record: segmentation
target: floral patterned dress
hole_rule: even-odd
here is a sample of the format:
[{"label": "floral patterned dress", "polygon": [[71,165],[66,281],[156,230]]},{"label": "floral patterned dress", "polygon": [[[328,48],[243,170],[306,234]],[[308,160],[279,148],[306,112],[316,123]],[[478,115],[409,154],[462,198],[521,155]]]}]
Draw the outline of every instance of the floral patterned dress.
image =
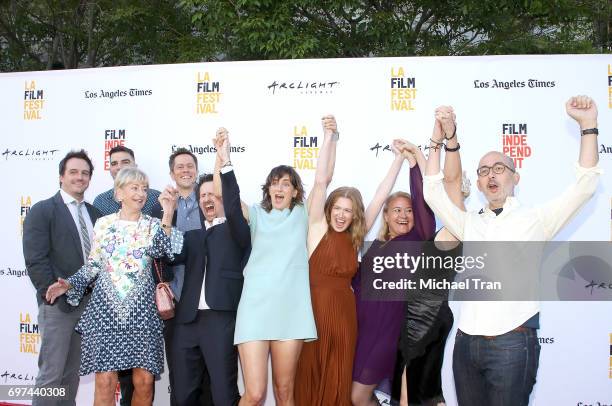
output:
[{"label": "floral patterned dress", "polygon": [[155,281],[152,270],[152,258],[167,257],[172,260],[174,255],[181,252],[183,240],[182,234],[173,228],[170,236],[166,235],[157,219],[142,214],[138,221],[120,220],[116,213],[98,219],[94,227],[94,241],[87,263],[68,280],[72,287],[67,293],[68,302],[75,307],[82,298],[87,287],[95,280],[92,296],[75,330],[82,334],[82,349],[80,374],[85,375],[95,372],[124,370],[134,368],[143,368],[155,375],[163,372],[163,325],[154,302]]}]

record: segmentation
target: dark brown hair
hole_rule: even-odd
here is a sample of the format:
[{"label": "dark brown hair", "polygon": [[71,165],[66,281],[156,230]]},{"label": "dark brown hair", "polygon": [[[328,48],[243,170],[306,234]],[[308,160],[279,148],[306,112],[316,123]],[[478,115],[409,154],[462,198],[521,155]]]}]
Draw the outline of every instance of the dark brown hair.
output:
[{"label": "dark brown hair", "polygon": [[169,166],[170,172],[173,172],[175,158],[180,155],[188,155],[192,157],[194,161],[196,169],[198,168],[198,162],[197,158],[192,152],[185,148],[181,147],[182,148],[178,148],[170,155],[169,160]]},{"label": "dark brown hair", "polygon": [[272,184],[272,182],[281,178],[285,175],[288,175],[293,186],[297,191],[297,195],[291,200],[290,209],[292,210],[296,204],[303,204],[304,194],[304,188],[300,177],[293,167],[285,165],[281,165],[272,169],[267,177],[264,185],[262,185],[262,190],[263,194],[261,204],[262,208],[268,212],[272,211],[272,203],[269,189]]},{"label": "dark brown hair", "polygon": [[80,149],[82,150],[74,151],[74,150],[67,153],[65,157],[60,161],[59,166],[59,175],[64,175],[66,168],[66,164],[70,159],[75,158],[84,160],[88,164],[90,171],[90,178],[93,174],[94,167],[87,153],[84,149]]},{"label": "dark brown hair", "polygon": [[114,147],[109,151],[109,159],[115,153],[121,152],[125,152],[129,154],[132,158],[134,161],[135,159],[135,155],[133,150],[123,145],[119,145]]}]

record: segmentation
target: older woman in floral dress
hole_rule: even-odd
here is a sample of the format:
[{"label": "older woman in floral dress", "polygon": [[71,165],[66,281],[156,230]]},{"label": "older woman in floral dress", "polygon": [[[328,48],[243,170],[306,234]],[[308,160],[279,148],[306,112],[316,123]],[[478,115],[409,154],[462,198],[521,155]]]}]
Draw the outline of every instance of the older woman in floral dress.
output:
[{"label": "older woman in floral dress", "polygon": [[119,212],[101,218],[95,224],[93,245],[87,263],[69,279],[60,279],[48,289],[46,298],[52,304],[58,296],[66,293],[69,304],[77,306],[88,286],[95,282],[91,299],[76,328],[82,335],[82,356],[80,374],[85,375],[95,372],[95,405],[114,405],[114,394],[117,383],[117,371],[133,369],[134,394],[131,405],[152,405],[154,375],[163,371],[163,344],[162,331],[163,325],[154,302],[155,281],[151,270],[153,258],[170,257],[180,252],[182,247],[182,234],[170,226],[177,198],[167,189],[159,198],[165,213],[161,221],[141,213],[148,192],[148,177],[137,168],[124,168],[117,175],[115,181],[115,195],[122,206]]}]

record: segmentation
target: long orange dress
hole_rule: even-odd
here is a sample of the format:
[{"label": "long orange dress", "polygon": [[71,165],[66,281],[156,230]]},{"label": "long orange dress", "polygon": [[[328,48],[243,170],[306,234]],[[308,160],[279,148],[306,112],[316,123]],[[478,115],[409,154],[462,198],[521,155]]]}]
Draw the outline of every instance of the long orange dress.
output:
[{"label": "long orange dress", "polygon": [[346,232],[336,232],[330,228],[313,253],[309,261],[310,284],[312,304],[318,336],[318,340],[304,343],[298,364],[295,383],[295,400],[297,406],[351,406],[351,393],[353,361],[356,343],[357,327],[355,298],[351,286],[351,280],[358,268],[357,253],[352,244],[350,234]]}]

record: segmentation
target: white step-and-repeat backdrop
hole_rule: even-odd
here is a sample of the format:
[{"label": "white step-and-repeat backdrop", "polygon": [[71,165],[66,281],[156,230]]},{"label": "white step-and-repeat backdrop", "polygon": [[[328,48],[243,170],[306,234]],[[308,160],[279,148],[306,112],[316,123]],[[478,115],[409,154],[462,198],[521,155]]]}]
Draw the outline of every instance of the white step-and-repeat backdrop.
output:
[{"label": "white step-and-repeat backdrop", "polygon": [[[577,125],[565,114],[564,103],[571,95],[588,94],[598,103],[600,164],[606,172],[596,195],[557,239],[562,240],[610,240],[612,183],[612,59],[609,55],[557,56],[448,57],[307,60],[209,63],[0,74],[0,167],[4,197],[0,201],[0,307],[0,384],[33,384],[37,371],[37,358],[40,345],[35,294],[25,270],[21,242],[22,224],[31,205],[56,193],[58,186],[58,162],[69,149],[87,149],[96,167],[86,196],[89,201],[113,185],[108,170],[107,151],[118,143],[135,149],[137,164],[149,174],[152,187],[161,189],[170,182],[167,158],[176,147],[186,147],[198,156],[201,172],[211,172],[215,153],[211,141],[218,126],[229,128],[233,150],[232,157],[245,202],[260,200],[260,186],[271,168],[279,164],[293,164],[303,176],[307,189],[311,187],[321,139],[320,118],[329,112],[336,116],[341,134],[333,186],[348,185],[359,187],[367,203],[393,160],[388,145],[395,138],[404,138],[425,146],[432,129],[434,107],[451,104],[456,110],[463,163],[475,186],[475,170],[479,157],[489,150],[502,150],[514,158],[522,176],[517,195],[525,205],[535,205],[557,195],[573,178],[573,165],[577,159],[580,137]],[[532,405],[586,405],[612,402],[612,305],[600,302],[543,302],[540,334],[542,347],[538,380],[532,399]],[[456,404],[451,364],[454,330],[449,337],[443,374],[445,396],[450,406]],[[77,404],[92,404],[93,377],[82,378]],[[157,383],[155,405],[168,404],[167,379],[165,375]],[[473,185],[467,208],[480,209],[484,201]],[[395,189],[408,189],[408,168],[405,164]],[[368,236],[374,239],[378,225]],[[267,404],[274,403],[269,392]]]}]

